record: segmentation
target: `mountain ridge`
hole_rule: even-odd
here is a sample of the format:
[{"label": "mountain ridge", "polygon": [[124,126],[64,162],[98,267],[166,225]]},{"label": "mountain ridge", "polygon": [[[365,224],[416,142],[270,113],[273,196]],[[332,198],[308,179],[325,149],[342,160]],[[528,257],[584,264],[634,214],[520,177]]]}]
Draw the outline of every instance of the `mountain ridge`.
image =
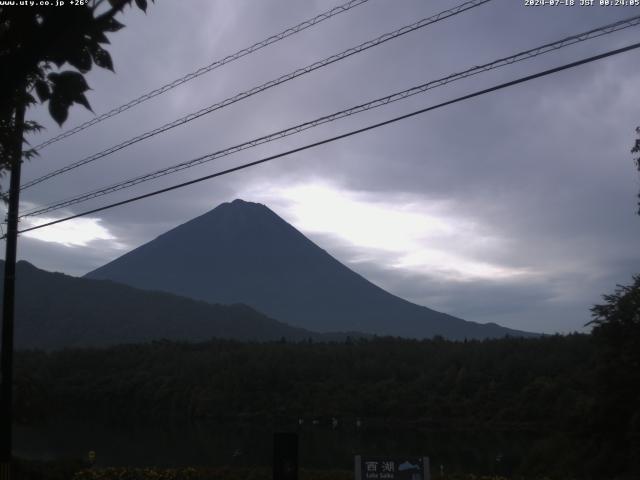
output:
[{"label": "mountain ridge", "polygon": [[237,199],[221,205],[162,234],[145,244],[87,274],[85,278],[108,279],[143,289],[164,291],[213,303],[245,303],[269,316],[295,326],[321,332],[354,330],[371,334],[401,336],[412,338],[428,338],[438,335],[452,339],[501,337],[505,335],[522,336],[535,335],[495,325],[471,322],[409,302],[384,290],[341,263],[264,205]]},{"label": "mountain ridge", "polygon": [[[316,341],[342,341],[348,336],[357,337],[362,335],[356,332],[339,332],[322,334],[291,326],[266,316],[243,304],[217,305],[164,292],[141,290],[107,280],[94,280],[74,277],[61,273],[44,271],[25,261],[18,261],[16,275],[16,305],[15,338],[16,348],[49,350],[71,347],[99,347],[162,340],[200,342],[215,338],[262,342],[279,340],[298,341],[312,339]],[[0,267],[4,267],[4,261],[0,260]],[[3,282],[0,277],[0,288]]]}]

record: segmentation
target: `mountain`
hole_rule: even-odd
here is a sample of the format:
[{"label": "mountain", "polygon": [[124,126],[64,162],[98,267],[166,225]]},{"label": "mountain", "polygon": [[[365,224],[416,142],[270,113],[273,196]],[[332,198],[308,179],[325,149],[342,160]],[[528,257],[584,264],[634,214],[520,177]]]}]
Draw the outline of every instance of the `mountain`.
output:
[{"label": "mountain", "polygon": [[224,204],[161,235],[156,239],[85,275],[92,279],[107,279],[144,289],[163,291],[208,302],[225,304],[244,303],[272,317],[296,326],[320,332],[353,330],[376,334],[420,338],[428,338],[439,335],[452,339],[501,337],[505,335],[526,336],[531,334],[508,329],[495,324],[480,324],[467,321],[414,304],[385,291],[343,265],[264,205],[237,200]]},{"label": "mountain", "polygon": [[85,279],[43,271],[23,260],[17,263],[16,282],[16,305],[15,340],[17,348],[56,349],[66,347],[104,346],[164,339],[190,341],[203,341],[214,337],[231,339],[265,341],[282,339],[299,340],[310,338],[317,340],[343,340],[348,334],[319,334],[290,326],[267,317],[245,305],[217,305],[165,293],[141,290],[109,281]]}]

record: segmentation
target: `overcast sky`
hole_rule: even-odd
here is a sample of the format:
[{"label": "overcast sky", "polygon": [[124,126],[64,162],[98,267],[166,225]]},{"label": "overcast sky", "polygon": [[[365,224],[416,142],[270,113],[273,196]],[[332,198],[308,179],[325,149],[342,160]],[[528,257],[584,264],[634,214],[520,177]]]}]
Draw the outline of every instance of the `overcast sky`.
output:
[{"label": "overcast sky", "polygon": [[[629,153],[640,118],[640,52],[635,51],[461,103],[379,129],[177,191],[20,237],[19,256],[42,268],[79,276],[156,237],[161,233],[236,197],[265,204],[342,262],[385,289],[408,300],[467,319],[538,332],[566,332],[585,329],[590,306],[640,270],[638,250],[640,219],[635,213],[639,182]],[[522,0],[497,0],[309,74],[23,192],[22,209],[42,205],[207,153],[579,32],[640,13],[638,7],[526,7]],[[121,18],[128,27],[110,37],[116,73],[96,69],[88,75],[92,108],[98,114],[339,4],[332,0],[158,0],[145,14],[129,8]],[[138,107],[47,148],[22,170],[25,181],[330,55],[460,3],[442,0],[371,0],[361,6],[177,88]],[[639,26],[512,66],[476,76],[382,108],[333,123],[47,216],[53,218],[200,176],[408,112],[508,80],[638,41]],[[62,131],[39,106],[27,114],[48,128],[31,142],[35,144]],[[70,128],[93,117],[81,107],[74,107],[64,128]]]}]

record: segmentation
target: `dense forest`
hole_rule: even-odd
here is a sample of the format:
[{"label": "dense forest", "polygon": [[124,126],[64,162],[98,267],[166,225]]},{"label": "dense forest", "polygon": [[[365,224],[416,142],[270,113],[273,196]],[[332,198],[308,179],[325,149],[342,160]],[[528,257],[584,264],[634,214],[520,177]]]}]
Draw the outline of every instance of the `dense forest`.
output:
[{"label": "dense forest", "polygon": [[[99,349],[70,349],[56,352],[22,351],[16,359],[16,415],[21,423],[38,424],[55,419],[84,419],[125,425],[164,424],[207,421],[270,425],[275,429],[299,424],[300,418],[330,426],[333,417],[346,426],[361,418],[363,428],[476,429],[534,431],[565,438],[562,444],[549,443],[547,455],[573,464],[565,467],[589,472],[638,469],[633,453],[638,447],[638,404],[627,398],[613,410],[601,381],[607,363],[597,337],[577,334],[529,339],[506,338],[499,340],[452,342],[438,338],[420,341],[391,338],[356,339],[338,343],[297,342],[245,343],[229,340],[216,340],[195,344],[164,341]],[[556,455],[567,445],[567,438],[581,449],[573,455]]]},{"label": "dense forest", "polygon": [[450,342],[442,340],[415,341],[385,338],[334,343],[243,343],[223,339],[194,344],[163,341],[103,349],[71,349],[50,353],[34,351],[20,353],[17,359],[17,415],[26,421],[48,416],[96,414],[106,421],[136,422],[175,419],[258,417],[273,419],[281,417],[362,417],[417,422],[434,426],[442,424],[478,425],[576,428],[591,406],[590,375],[595,365],[589,337],[574,335],[533,340],[513,339],[490,341]]}]

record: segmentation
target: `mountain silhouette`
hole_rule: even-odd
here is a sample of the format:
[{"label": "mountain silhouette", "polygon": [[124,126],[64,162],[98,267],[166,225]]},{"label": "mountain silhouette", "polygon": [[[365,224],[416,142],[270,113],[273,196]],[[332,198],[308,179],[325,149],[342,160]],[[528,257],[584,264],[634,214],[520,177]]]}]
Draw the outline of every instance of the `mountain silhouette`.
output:
[{"label": "mountain silhouette", "polygon": [[[344,341],[348,334],[319,334],[290,326],[270,318],[245,305],[216,305],[167,293],[146,291],[108,281],[85,279],[41,270],[27,262],[21,261],[17,263],[16,280],[16,303],[15,340],[17,348],[59,349],[65,347],[83,347],[145,342],[154,340],[203,341],[214,337],[247,341],[304,340],[311,338],[318,341]],[[4,268],[4,262],[0,260],[0,267]],[[358,333],[349,333],[356,338]]]},{"label": "mountain silhouette", "polygon": [[144,289],[163,291],[208,302],[225,304],[244,303],[271,317],[295,326],[320,332],[339,331],[361,331],[366,333],[417,338],[428,338],[438,335],[451,339],[502,337],[506,335],[525,336],[530,334],[505,328],[493,323],[483,324],[467,321],[414,304],[383,290],[342,264],[265,206],[237,199],[224,204],[167,232],[86,275],[90,279],[106,279]]}]

